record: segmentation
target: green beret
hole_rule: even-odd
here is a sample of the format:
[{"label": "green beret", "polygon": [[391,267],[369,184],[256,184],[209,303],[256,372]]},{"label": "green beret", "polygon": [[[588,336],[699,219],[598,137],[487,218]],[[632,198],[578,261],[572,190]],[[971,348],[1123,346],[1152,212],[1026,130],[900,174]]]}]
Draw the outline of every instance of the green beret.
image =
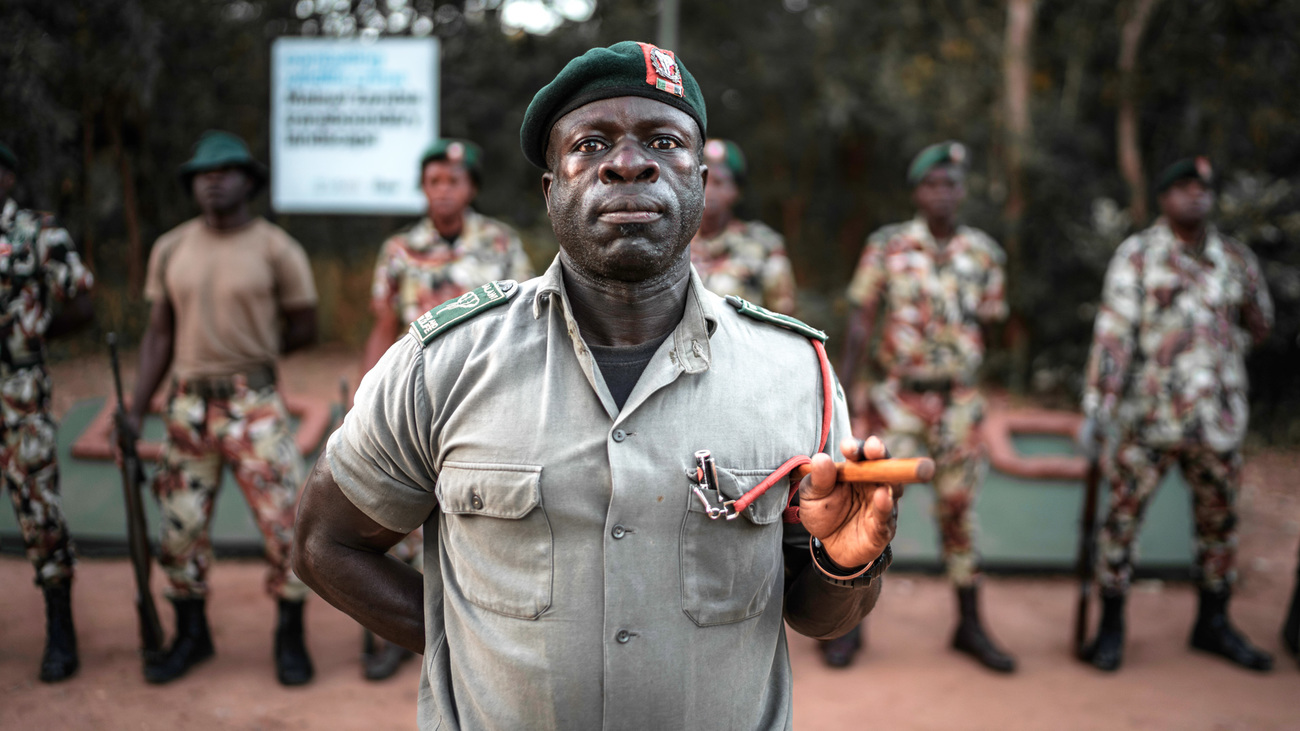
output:
[{"label": "green beret", "polygon": [[16,173],[18,165],[16,156],[10,148],[3,143],[0,143],[0,165]]},{"label": "green beret", "polygon": [[638,96],[653,99],[677,108],[691,116],[699,127],[702,138],[706,134],[707,118],[704,99],[696,81],[673,52],[645,43],[624,41],[605,48],[594,48],[569,62],[551,82],[538,91],[527,109],[520,132],[521,146],[526,158],[537,167],[547,169],[546,152],[550,132],[555,122],[568,113],[591,102],[621,96]]},{"label": "green beret", "polygon": [[1203,156],[1182,158],[1166,168],[1157,179],[1155,188],[1157,194],[1161,194],[1175,183],[1183,180],[1194,179],[1199,180],[1207,186],[1213,186],[1214,182],[1213,169],[1207,157]]},{"label": "green beret", "polygon": [[464,139],[439,139],[428,146],[423,152],[420,159],[420,174],[422,178],[425,165],[430,162],[443,160],[462,163],[476,186],[481,186],[483,151],[477,144]]},{"label": "green beret", "polygon": [[747,173],[747,167],[746,160],[739,146],[729,140],[715,138],[707,141],[704,150],[705,163],[711,165],[720,164],[729,169],[738,186],[743,184]]},{"label": "green beret", "polygon": [[967,151],[962,143],[954,141],[948,141],[927,146],[914,159],[909,168],[907,178],[909,184],[914,187],[919,184],[928,172],[933,168],[942,164],[953,164],[964,168],[967,158]]},{"label": "green beret", "polygon": [[192,158],[180,167],[178,174],[182,184],[189,191],[191,187],[193,177],[199,173],[229,167],[240,167],[253,178],[255,185],[250,195],[255,196],[265,184],[268,178],[267,167],[253,157],[246,143],[239,137],[229,132],[210,130],[203,134],[195,145]]}]

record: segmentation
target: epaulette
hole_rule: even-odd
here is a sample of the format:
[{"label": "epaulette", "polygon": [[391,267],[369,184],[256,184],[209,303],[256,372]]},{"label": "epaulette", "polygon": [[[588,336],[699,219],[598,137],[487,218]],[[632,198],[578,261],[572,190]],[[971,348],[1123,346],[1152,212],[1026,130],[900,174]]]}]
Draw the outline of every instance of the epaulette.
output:
[{"label": "epaulette", "polygon": [[771,311],[734,295],[726,295],[725,301],[738,310],[740,314],[790,330],[804,336],[824,343],[827,339],[827,333],[810,326],[795,318]]},{"label": "epaulette", "polygon": [[409,332],[425,346],[448,329],[487,310],[507,302],[519,289],[517,282],[510,280],[503,280],[489,283],[437,306],[422,315],[411,324]]}]

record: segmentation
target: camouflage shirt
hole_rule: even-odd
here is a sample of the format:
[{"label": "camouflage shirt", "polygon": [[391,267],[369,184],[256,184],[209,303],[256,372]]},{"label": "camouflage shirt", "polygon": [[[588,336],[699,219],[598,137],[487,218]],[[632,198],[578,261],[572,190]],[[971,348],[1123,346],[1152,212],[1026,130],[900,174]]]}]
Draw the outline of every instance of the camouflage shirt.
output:
[{"label": "camouflage shirt", "polygon": [[405,232],[393,236],[384,242],[375,267],[371,298],[377,303],[384,303],[398,313],[405,326],[433,307],[491,281],[509,279],[524,281],[534,276],[531,264],[515,231],[507,225],[468,209],[464,216],[464,227],[453,244],[439,234],[427,216]]},{"label": "camouflage shirt", "polygon": [[1179,241],[1163,220],[1126,240],[1118,249],[1106,273],[1101,307],[1096,320],[1083,406],[1085,412],[1106,421],[1117,417],[1119,425],[1150,446],[1205,444],[1220,452],[1239,447],[1248,421],[1247,384],[1244,356],[1251,343],[1264,340],[1272,326],[1273,306],[1256,259],[1251,250],[1210,228],[1200,253]]},{"label": "camouflage shirt", "polygon": [[772,310],[788,314],[793,313],[795,304],[795,282],[782,237],[775,231],[760,221],[745,222],[734,220],[719,235],[706,240],[697,233],[691,244],[691,259],[707,289],[723,296],[733,294]]},{"label": "camouflage shirt", "polygon": [[984,347],[979,323],[1003,319],[1007,313],[1004,289],[1003,250],[990,236],[976,229],[960,225],[945,246],[938,245],[924,220],[920,218],[882,228],[869,237],[846,295],[852,303],[865,308],[882,308],[883,323],[877,359],[888,375],[923,380],[947,378],[971,382],[982,360]]},{"label": "camouflage shirt", "polygon": [[0,364],[10,367],[20,366],[39,357],[42,352],[44,334],[54,316],[53,303],[69,301],[92,288],[93,278],[81,261],[69,234],[47,214],[19,208],[15,200],[7,199],[0,214],[0,326],[3,330],[3,338],[0,342]]}]

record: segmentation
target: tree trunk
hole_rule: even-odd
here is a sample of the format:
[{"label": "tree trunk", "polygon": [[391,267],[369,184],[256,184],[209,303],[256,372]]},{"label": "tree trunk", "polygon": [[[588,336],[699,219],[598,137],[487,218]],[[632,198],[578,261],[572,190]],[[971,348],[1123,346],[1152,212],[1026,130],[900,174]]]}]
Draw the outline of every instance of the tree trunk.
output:
[{"label": "tree trunk", "polygon": [[1119,104],[1117,116],[1117,150],[1119,170],[1130,190],[1129,219],[1135,227],[1143,227],[1149,216],[1146,183],[1140,148],[1137,112],[1136,65],[1141,39],[1158,0],[1135,0],[1125,9],[1121,9],[1121,42],[1117,65],[1119,76]]},{"label": "tree trunk", "polygon": [[115,156],[118,164],[123,196],[123,210],[128,239],[126,256],[127,262],[129,296],[133,298],[143,297],[143,267],[141,237],[133,171],[130,157],[122,142],[121,128],[124,123],[119,114],[113,116],[108,125]]},{"label": "tree trunk", "polygon": [[82,219],[81,246],[84,262],[88,269],[94,274],[94,239],[93,200],[91,184],[91,173],[94,157],[94,113],[88,96],[82,101],[82,166],[81,170],[82,192]]},{"label": "tree trunk", "polygon": [[1011,309],[1006,335],[1011,355],[1010,385],[1013,391],[1022,392],[1028,381],[1029,352],[1028,335],[1019,306],[1019,294],[1024,270],[1021,231],[1026,206],[1024,189],[1023,170],[1031,139],[1030,101],[1032,68],[1030,52],[1036,17],[1036,0],[1008,0],[1003,59],[1004,87],[1004,163],[1007,182],[1007,196],[1003,207],[1004,239],[1007,256],[1008,297]]}]

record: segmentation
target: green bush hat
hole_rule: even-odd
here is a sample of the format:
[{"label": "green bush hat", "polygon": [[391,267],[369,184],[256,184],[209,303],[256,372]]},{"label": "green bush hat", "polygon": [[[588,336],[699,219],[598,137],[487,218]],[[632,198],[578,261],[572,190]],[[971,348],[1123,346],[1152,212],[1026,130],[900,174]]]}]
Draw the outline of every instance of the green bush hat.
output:
[{"label": "green bush hat", "polygon": [[467,140],[459,139],[439,139],[428,146],[421,155],[419,169],[422,183],[425,165],[432,161],[446,160],[463,164],[476,187],[481,187],[483,151],[478,145]]},{"label": "green bush hat", "polygon": [[730,171],[737,186],[743,186],[747,175],[747,163],[742,151],[737,144],[729,140],[718,138],[712,138],[705,143],[704,152],[705,163],[711,166],[718,165],[724,166]]},{"label": "green bush hat", "polygon": [[192,179],[196,174],[226,167],[239,167],[249,174],[255,184],[250,197],[256,196],[268,179],[268,171],[265,165],[254,159],[245,142],[237,136],[228,132],[216,130],[210,130],[203,133],[195,145],[192,158],[180,167],[178,173],[181,182],[187,191],[192,190]]},{"label": "green bush hat", "polygon": [[605,48],[594,48],[569,62],[553,80],[536,93],[526,112],[520,132],[521,146],[527,160],[539,168],[547,169],[546,152],[550,132],[555,122],[568,113],[588,103],[619,96],[638,96],[656,100],[677,108],[689,115],[699,126],[701,137],[706,136],[707,122],[705,103],[697,82],[673,52],[647,43],[624,41]]},{"label": "green bush hat", "polygon": [[946,141],[925,147],[913,160],[908,170],[907,181],[913,187],[917,186],[931,169],[941,164],[951,164],[964,169],[968,158],[968,151],[962,143],[955,141]]},{"label": "green bush hat", "polygon": [[1205,186],[1213,188],[1215,181],[1213,168],[1208,158],[1204,156],[1182,158],[1168,166],[1157,179],[1155,189],[1157,195],[1161,194],[1177,182],[1190,179],[1200,180]]},{"label": "green bush hat", "polygon": [[11,149],[3,143],[0,143],[0,165],[9,170],[16,173],[18,166],[17,158]]}]

